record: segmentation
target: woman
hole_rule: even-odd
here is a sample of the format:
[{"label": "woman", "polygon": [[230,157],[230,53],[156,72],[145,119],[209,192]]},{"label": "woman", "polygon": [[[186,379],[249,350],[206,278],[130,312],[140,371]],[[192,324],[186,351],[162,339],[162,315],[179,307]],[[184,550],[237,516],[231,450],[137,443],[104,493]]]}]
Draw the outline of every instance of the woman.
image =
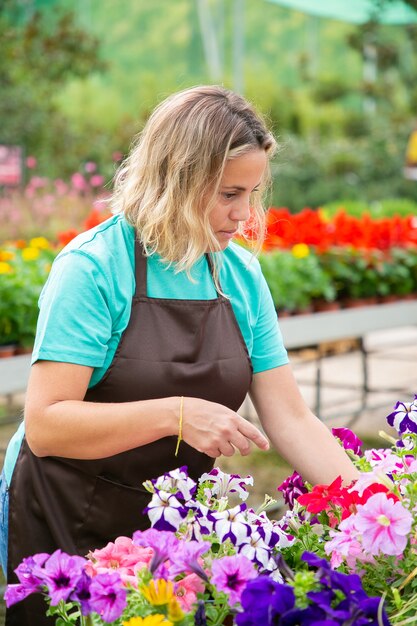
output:
[{"label": "woman", "polygon": [[[269,442],[259,430],[236,413],[249,391],[266,433],[279,452],[311,483],[328,482],[340,473],[348,483],[357,472],[325,426],[308,410],[297,389],[280,336],[272,300],[257,263],[246,250],[232,243],[233,236],[243,232],[248,219],[261,236],[263,225],[261,195],[268,182],[268,164],[276,143],[260,117],[243,98],[218,86],[190,88],[167,99],[154,111],[117,178],[113,197],[114,217],[75,239],[57,258],[40,300],[40,316],[25,409],[25,436],[22,429],[9,446],[5,468],[10,497],[8,563],[9,582],[18,563],[29,554],[57,549],[80,554],[149,524],[142,511],[150,499],[141,482],[185,464],[193,478],[210,469],[218,455],[248,454],[252,443],[265,450]],[[8,613],[7,624],[47,624],[35,598],[15,605]]]}]

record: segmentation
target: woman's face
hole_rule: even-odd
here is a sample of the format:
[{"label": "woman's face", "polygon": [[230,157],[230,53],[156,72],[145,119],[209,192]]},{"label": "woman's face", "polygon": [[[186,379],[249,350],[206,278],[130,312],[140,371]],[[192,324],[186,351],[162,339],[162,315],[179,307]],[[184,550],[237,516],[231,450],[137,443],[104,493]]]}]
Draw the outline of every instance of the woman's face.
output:
[{"label": "woman's face", "polygon": [[209,216],[209,221],[215,235],[222,249],[226,248],[231,239],[235,236],[240,222],[246,222],[250,216],[250,197],[252,192],[257,189],[261,182],[267,163],[267,156],[265,151],[261,149],[254,149],[249,152],[230,160],[226,164],[219,188],[217,201]]}]

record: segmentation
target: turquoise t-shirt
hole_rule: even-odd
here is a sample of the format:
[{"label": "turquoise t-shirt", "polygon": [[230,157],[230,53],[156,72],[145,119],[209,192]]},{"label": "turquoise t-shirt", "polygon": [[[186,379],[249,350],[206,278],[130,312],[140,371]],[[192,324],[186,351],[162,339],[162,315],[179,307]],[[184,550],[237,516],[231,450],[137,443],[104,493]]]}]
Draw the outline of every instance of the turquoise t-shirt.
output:
[{"label": "turquoise t-shirt", "polygon": [[[56,258],[39,301],[40,310],[32,363],[41,360],[65,362],[93,367],[90,387],[102,378],[111,362],[122,334],[128,323],[135,286],[134,259],[134,230],[120,214],[112,217],[98,226],[76,237]],[[272,299],[258,262],[249,252],[231,242],[222,254],[219,277],[223,292],[229,298],[256,373],[288,363],[288,356],[283,344]],[[175,272],[174,266],[168,267],[156,253],[147,259],[147,296],[158,298],[189,299],[212,299],[216,297],[213,280],[204,255],[192,268],[192,280],[183,272]],[[5,462],[6,478],[9,484],[24,432],[23,423],[8,445]]]}]

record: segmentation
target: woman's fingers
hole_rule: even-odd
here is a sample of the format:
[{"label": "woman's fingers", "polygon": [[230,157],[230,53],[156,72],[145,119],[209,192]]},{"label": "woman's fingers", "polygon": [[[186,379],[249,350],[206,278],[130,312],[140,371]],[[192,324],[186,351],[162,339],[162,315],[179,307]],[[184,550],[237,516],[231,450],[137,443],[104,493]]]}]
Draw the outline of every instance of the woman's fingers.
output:
[{"label": "woman's fingers", "polygon": [[244,456],[250,453],[251,443],[264,450],[269,448],[268,440],[255,426],[233,411],[222,405],[201,400],[187,398],[185,406],[183,434],[185,441],[200,451],[214,458],[220,455],[231,456],[237,451]]}]

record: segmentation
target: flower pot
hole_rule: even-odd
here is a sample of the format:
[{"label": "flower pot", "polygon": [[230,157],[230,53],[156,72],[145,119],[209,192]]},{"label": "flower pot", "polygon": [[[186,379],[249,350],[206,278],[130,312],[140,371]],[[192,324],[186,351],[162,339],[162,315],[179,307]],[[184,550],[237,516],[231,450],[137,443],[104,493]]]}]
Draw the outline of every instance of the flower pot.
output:
[{"label": "flower pot", "polygon": [[8,344],[4,345],[0,345],[0,358],[8,358],[14,356],[16,349],[16,345],[14,344]]},{"label": "flower pot", "polygon": [[334,311],[340,310],[341,306],[340,302],[336,300],[332,301],[320,300],[318,300],[313,303],[313,308],[315,312],[319,312]]},{"label": "flower pot", "polygon": [[33,346],[22,346],[18,345],[15,349],[15,355],[20,355],[31,354],[33,350]]},{"label": "flower pot", "polygon": [[378,301],[376,297],[369,297],[365,298],[349,298],[343,301],[343,307],[346,308],[354,308],[373,305],[378,303]]}]

